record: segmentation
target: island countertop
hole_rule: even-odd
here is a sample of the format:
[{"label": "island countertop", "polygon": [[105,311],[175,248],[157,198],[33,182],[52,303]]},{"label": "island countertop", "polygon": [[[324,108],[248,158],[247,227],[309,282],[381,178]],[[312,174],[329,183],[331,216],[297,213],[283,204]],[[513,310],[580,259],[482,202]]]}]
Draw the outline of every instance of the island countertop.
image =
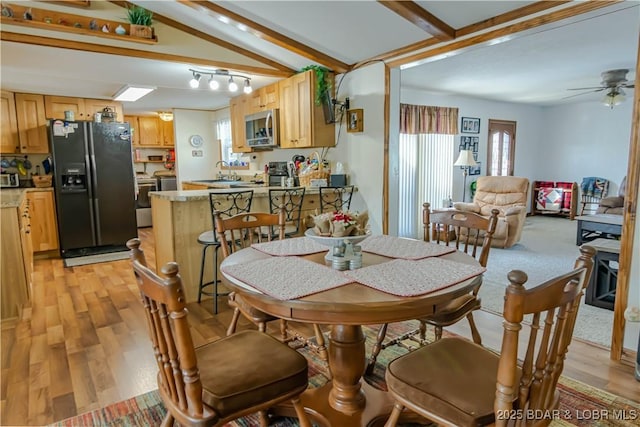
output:
[{"label": "island countertop", "polygon": [[[221,194],[246,190],[253,190],[254,194],[254,197],[268,197],[270,189],[287,189],[287,187],[273,186],[240,186],[232,188],[221,188],[215,185],[210,185],[210,189],[204,190],[188,190],[166,191],[159,191],[149,192],[150,196],[166,200],[177,202],[183,202],[203,200],[209,200],[209,193]],[[319,191],[318,187],[306,187],[305,191],[305,195],[317,195]]]}]

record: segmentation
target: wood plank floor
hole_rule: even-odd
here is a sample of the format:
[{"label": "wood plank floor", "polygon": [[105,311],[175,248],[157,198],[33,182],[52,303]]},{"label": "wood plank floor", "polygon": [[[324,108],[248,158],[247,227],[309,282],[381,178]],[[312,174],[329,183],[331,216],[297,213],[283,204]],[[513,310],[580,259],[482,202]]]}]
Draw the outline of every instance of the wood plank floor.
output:
[{"label": "wood plank floor", "polygon": [[[0,354],[1,358],[0,425],[44,425],[158,388],[155,380],[156,366],[148,339],[145,322],[134,278],[128,260],[110,262],[64,269],[61,259],[41,259],[35,261],[34,284],[31,307],[25,308],[22,320],[2,323]],[[564,373],[570,377],[621,396],[640,402],[640,383],[633,378],[633,367],[630,361],[610,362],[607,350],[574,339],[570,349]],[[211,299],[200,304],[194,303],[188,306],[195,345],[217,339],[224,335],[232,313],[224,303],[218,315],[213,316]],[[487,312],[478,312],[475,317],[485,344],[494,347],[501,341],[501,318]],[[138,230],[148,261],[154,266],[151,228]],[[461,322],[450,329],[462,335],[470,336],[466,322]],[[312,332],[307,326],[293,325],[303,333],[311,337]],[[251,327],[244,319],[240,325],[240,329]]]}]

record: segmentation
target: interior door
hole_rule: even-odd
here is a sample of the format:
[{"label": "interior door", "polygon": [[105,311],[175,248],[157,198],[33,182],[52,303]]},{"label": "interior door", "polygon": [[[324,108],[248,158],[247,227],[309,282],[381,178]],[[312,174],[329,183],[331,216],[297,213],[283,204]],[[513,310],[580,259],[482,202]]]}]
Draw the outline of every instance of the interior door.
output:
[{"label": "interior door", "polygon": [[515,149],[516,137],[516,122],[496,120],[489,119],[489,124],[487,170],[487,175],[494,176],[513,176],[514,170]]}]

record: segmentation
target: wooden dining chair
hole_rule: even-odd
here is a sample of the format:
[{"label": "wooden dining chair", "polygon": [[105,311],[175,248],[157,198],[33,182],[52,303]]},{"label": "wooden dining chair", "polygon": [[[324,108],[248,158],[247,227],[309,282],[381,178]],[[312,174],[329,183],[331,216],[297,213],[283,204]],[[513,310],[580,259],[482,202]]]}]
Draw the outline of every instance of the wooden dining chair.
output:
[{"label": "wooden dining chair", "polygon": [[[467,340],[456,338],[445,338],[399,357],[388,365],[385,375],[388,391],[395,400],[394,410],[384,427],[395,426],[405,407],[441,425],[454,426],[473,426],[494,424],[498,426],[529,426],[548,425],[553,417],[539,415],[553,413],[559,406],[559,392],[556,388],[571,340],[582,295],[591,275],[595,251],[592,247],[582,246],[573,271],[560,275],[532,288],[526,289],[527,274],[516,269],[508,274],[509,283],[505,292],[503,335],[500,354]],[[521,331],[529,329],[528,337]]]},{"label": "wooden dining chair", "polygon": [[130,252],[131,262],[145,310],[148,327],[154,354],[158,367],[157,381],[160,395],[167,410],[162,426],[171,426],[175,421],[184,426],[220,426],[238,418],[257,412],[261,414],[261,425],[266,426],[268,422],[265,410],[290,399],[302,426],[312,427],[299,399],[308,386],[307,372],[308,368],[306,359],[299,353],[266,334],[250,330],[244,331],[195,348],[188,323],[184,291],[177,264],[171,261],[161,268],[162,277],[147,268],[139,239],[132,239],[127,242]]},{"label": "wooden dining chair", "polygon": [[[452,210],[431,211],[429,203],[423,203],[423,215],[424,241],[431,241],[448,246],[455,246],[456,250],[462,251],[477,259],[480,265],[486,267],[491,247],[491,241],[497,225],[499,213],[497,209],[492,210],[491,215],[486,217],[474,213]],[[381,325],[367,365],[367,373],[373,372],[377,357],[382,350],[393,345],[399,345],[412,350],[413,346],[407,346],[403,341],[410,340],[421,345],[426,344],[426,330],[428,324],[433,326],[435,330],[435,340],[439,340],[442,336],[443,327],[450,326],[466,317],[470,325],[473,341],[481,345],[481,338],[474,321],[472,312],[481,308],[481,303],[478,293],[482,282],[480,281],[471,293],[455,298],[442,307],[438,307],[435,313],[418,319],[421,324],[418,328],[386,342],[385,340],[388,324]]]},{"label": "wooden dining chair", "polygon": [[[257,213],[241,214],[228,218],[224,218],[215,211],[214,216],[214,221],[217,234],[222,246],[222,252],[225,259],[233,252],[265,239],[271,241],[276,236],[277,240],[285,239],[286,209],[281,205],[278,214]],[[297,340],[298,347],[308,347],[317,353],[328,367],[328,354],[325,337],[319,325],[313,323],[314,341],[288,329],[286,320],[268,314],[250,305],[240,294],[233,292],[229,296],[229,305],[235,310],[227,331],[227,335],[234,334],[241,314],[257,326],[259,331],[266,332],[268,322],[276,320],[280,321],[279,329],[281,341],[287,343]],[[326,373],[330,377],[330,368]],[[277,233],[272,232],[277,229]]]},{"label": "wooden dining chair", "polygon": [[[218,254],[221,244],[215,233],[215,228],[213,214],[214,211],[218,211],[222,216],[232,216],[241,213],[250,211],[253,198],[253,190],[244,190],[224,193],[209,193],[210,210],[212,222],[212,229],[204,232],[199,235],[197,240],[202,246],[201,262],[199,280],[198,303],[201,302],[202,295],[212,296],[214,304],[214,314],[218,314],[218,297],[230,295],[228,292],[219,292],[218,287],[220,280],[218,277]],[[204,274],[207,251],[211,247],[213,251],[213,279],[208,282],[204,282]],[[207,290],[211,286],[213,290]]]}]

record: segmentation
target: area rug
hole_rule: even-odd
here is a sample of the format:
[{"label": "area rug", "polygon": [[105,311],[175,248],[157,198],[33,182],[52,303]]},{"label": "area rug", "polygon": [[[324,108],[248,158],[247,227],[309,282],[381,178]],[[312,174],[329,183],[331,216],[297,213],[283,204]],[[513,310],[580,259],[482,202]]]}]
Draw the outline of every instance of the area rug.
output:
[{"label": "area rug", "polygon": [[[579,247],[575,244],[577,223],[566,218],[539,215],[526,218],[520,242],[508,249],[492,248],[490,252],[487,267],[479,293],[483,310],[498,314],[502,313],[505,288],[508,284],[507,275],[511,270],[518,269],[526,272],[529,278],[526,287],[537,285],[551,278],[571,270],[579,254]],[[606,347],[610,346],[613,323],[613,311],[585,304],[584,299],[579,309],[573,337],[592,342]]]},{"label": "area rug", "polygon": [[[561,376],[559,384],[561,395],[559,416],[552,421],[551,426],[557,427],[572,426],[624,427],[638,426],[640,418],[640,405],[607,392]],[[146,427],[159,425],[167,412],[156,390],[120,402],[55,423],[56,427],[104,426],[115,427]],[[386,390],[384,379],[384,368],[389,361],[407,352],[404,348],[394,346],[381,351],[374,372],[364,379],[375,387]],[[306,349],[300,349],[309,361],[309,377],[310,387],[318,387],[328,380],[323,373],[326,368],[316,354]],[[393,338],[418,326],[416,321],[389,324],[387,336]],[[258,427],[259,423],[257,416],[249,416],[227,424],[227,427]],[[370,354],[370,347],[375,341],[378,327],[363,327],[367,340],[367,354]],[[291,427],[299,425],[296,419],[282,418],[274,420],[272,427]],[[433,332],[429,330],[428,340],[433,340]],[[453,335],[444,330],[445,335]]]}]

